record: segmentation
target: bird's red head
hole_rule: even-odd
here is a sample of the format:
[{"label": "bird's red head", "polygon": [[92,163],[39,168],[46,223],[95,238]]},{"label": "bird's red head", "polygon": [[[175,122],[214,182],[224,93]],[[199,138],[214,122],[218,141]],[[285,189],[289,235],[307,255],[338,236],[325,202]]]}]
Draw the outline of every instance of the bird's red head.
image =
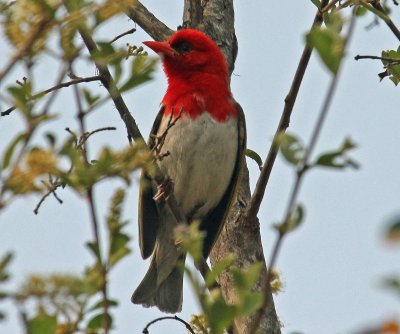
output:
[{"label": "bird's red head", "polygon": [[149,41],[143,43],[162,57],[164,67],[168,80],[168,88],[162,102],[165,107],[165,114],[169,114],[173,109],[176,114],[183,108],[184,112],[194,118],[206,111],[219,121],[224,121],[231,115],[237,114],[230,91],[229,84],[227,64],[224,56],[215,42],[204,33],[193,29],[183,29],[178,31],[166,42]]},{"label": "bird's red head", "polygon": [[216,75],[228,81],[228,74],[227,65],[223,54],[215,42],[201,31],[190,29],[183,29],[176,32],[169,40],[165,42],[148,41],[143,43],[156,52],[163,58],[163,62],[166,73],[169,78],[195,75],[200,72]]}]

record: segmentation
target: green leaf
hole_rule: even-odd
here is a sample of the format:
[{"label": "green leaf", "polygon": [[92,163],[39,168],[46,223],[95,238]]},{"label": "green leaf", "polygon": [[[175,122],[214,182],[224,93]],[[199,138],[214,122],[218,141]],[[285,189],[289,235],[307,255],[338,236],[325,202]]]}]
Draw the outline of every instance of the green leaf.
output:
[{"label": "green leaf", "polygon": [[31,117],[31,109],[29,105],[29,100],[28,100],[31,95],[31,85],[29,82],[25,82],[27,83],[21,85],[13,86],[8,87],[8,91],[13,97],[13,103],[16,107],[17,108],[22,111],[23,115],[28,119],[32,118]]},{"label": "green leaf", "polygon": [[56,139],[57,139],[54,133],[48,132],[45,133],[45,138],[49,144],[52,148],[54,147],[56,143]]},{"label": "green leaf", "polygon": [[356,10],[356,16],[364,16],[368,11],[368,9],[362,6],[358,6]]},{"label": "green leaf", "polygon": [[[95,310],[104,308],[104,300],[101,300],[99,301],[89,309],[89,311],[93,311]],[[109,299],[107,304],[109,308],[110,307],[115,307],[119,304],[117,300],[113,300]]]},{"label": "green leaf", "polygon": [[237,289],[239,294],[243,293],[243,292],[247,293],[255,284],[259,278],[261,273],[262,267],[261,263],[256,263],[249,266],[248,268],[244,269],[233,268],[231,272],[235,284],[235,288]]},{"label": "green leaf", "polygon": [[20,142],[26,138],[26,136],[23,132],[22,134],[17,135],[13,140],[5,152],[3,159],[2,166],[3,169],[6,169],[9,165],[13,154],[15,149],[19,142]]},{"label": "green leaf", "polygon": [[259,309],[262,305],[263,301],[263,294],[260,292],[250,292],[243,298],[241,304],[240,308],[239,313],[240,316],[244,316],[252,313]]},{"label": "green leaf", "polygon": [[304,216],[304,208],[301,204],[297,204],[290,216],[288,220],[280,224],[278,224],[274,225],[275,230],[276,229],[282,234],[290,233],[291,232],[298,228],[301,224],[303,220]]},{"label": "green leaf", "polygon": [[9,279],[9,275],[6,271],[8,266],[12,260],[14,256],[15,255],[11,252],[7,252],[0,260],[0,282],[4,282],[8,280]]},{"label": "green leaf", "polygon": [[234,319],[236,315],[236,307],[229,305],[227,305],[220,291],[221,290],[213,290],[212,293],[211,299],[206,303],[205,312],[212,334],[221,334],[232,324]]},{"label": "green leaf", "polygon": [[396,50],[392,50],[382,51],[382,57],[385,58],[389,58],[393,60],[399,60],[399,62],[390,61],[386,60],[382,60],[383,65],[386,70],[383,74],[383,76],[380,75],[381,79],[389,75],[389,79],[397,86],[400,81],[400,47]]},{"label": "green leaf", "polygon": [[120,87],[120,92],[124,92],[134,88],[152,79],[152,75],[155,69],[155,64],[157,63],[157,59],[150,59],[145,56],[137,56],[133,58],[131,65],[131,72],[130,70],[131,75],[129,79]]},{"label": "green leaf", "polygon": [[95,104],[100,99],[100,95],[92,95],[92,93],[88,90],[86,88],[82,88],[82,92],[85,100],[88,105],[91,106]]},{"label": "green leaf", "polygon": [[109,259],[109,263],[113,266],[125,257],[131,253],[131,249],[127,247],[120,247],[122,248],[118,248],[115,252],[110,255]]},{"label": "green leaf", "polygon": [[318,54],[324,63],[333,74],[336,74],[339,67],[340,62],[343,55],[344,45],[344,39],[340,36],[338,32],[330,28],[326,29],[320,28],[313,28],[310,32],[306,37],[306,40],[309,46],[315,48]]},{"label": "green leaf", "polygon": [[112,255],[118,251],[126,246],[130,240],[130,238],[127,234],[119,233],[119,232],[114,234],[110,237],[112,238],[110,248],[110,255]]},{"label": "green leaf", "polygon": [[299,162],[303,160],[304,156],[305,149],[303,145],[297,137],[293,135],[286,133],[282,133],[278,136],[277,143],[280,148],[281,153],[288,163],[295,165],[299,164]]},{"label": "green leaf", "polygon": [[119,63],[115,63],[113,67],[114,67],[114,75],[113,73],[114,80],[117,84],[119,83],[123,72],[122,69],[121,62],[117,62]]},{"label": "green leaf", "polygon": [[252,150],[247,148],[246,151],[246,156],[247,156],[252,159],[256,162],[260,170],[262,169],[263,162],[259,154],[256,152]]},{"label": "green leaf", "polygon": [[93,242],[87,242],[86,245],[96,258],[99,261],[97,262],[101,262],[101,256],[99,246],[97,243]]},{"label": "green leaf", "polygon": [[345,138],[344,142],[341,145],[338,149],[330,152],[326,152],[322,154],[318,157],[313,165],[334,168],[342,169],[348,167],[352,168],[357,169],[359,168],[359,164],[355,161],[345,155],[351,150],[355,149],[358,146],[349,138]]},{"label": "green leaf", "polygon": [[195,262],[200,260],[202,255],[202,251],[203,241],[205,236],[205,232],[200,230],[199,227],[200,226],[198,221],[193,221],[190,225],[180,224],[177,225],[174,230],[175,238],[175,242],[181,246],[187,252],[192,256]]},{"label": "green leaf", "polygon": [[35,317],[27,321],[27,330],[28,334],[53,334],[56,332],[57,324],[57,320],[56,316],[52,316],[47,314],[43,311]]},{"label": "green leaf", "polygon": [[383,287],[392,291],[397,294],[398,297],[400,297],[400,277],[392,276],[391,277],[387,277],[383,280],[382,285]]},{"label": "green leaf", "polygon": [[332,11],[334,12],[325,12],[323,15],[323,20],[327,28],[333,30],[333,31],[338,33],[342,30],[343,24],[343,20],[341,16],[337,11]]},{"label": "green leaf", "polygon": [[223,259],[214,265],[211,271],[207,272],[205,282],[207,287],[211,287],[215,283],[217,278],[221,273],[227,269],[233,264],[235,260],[235,256],[230,256],[228,257]]},{"label": "green leaf", "polygon": [[321,8],[321,4],[320,0],[311,0],[311,1],[319,10]]},{"label": "green leaf", "polygon": [[105,317],[103,314],[103,312],[92,317],[89,321],[87,327],[89,329],[100,329],[106,327],[102,325],[104,325],[104,321],[106,321],[109,329],[110,327],[111,329],[112,322],[112,318],[109,314]]}]

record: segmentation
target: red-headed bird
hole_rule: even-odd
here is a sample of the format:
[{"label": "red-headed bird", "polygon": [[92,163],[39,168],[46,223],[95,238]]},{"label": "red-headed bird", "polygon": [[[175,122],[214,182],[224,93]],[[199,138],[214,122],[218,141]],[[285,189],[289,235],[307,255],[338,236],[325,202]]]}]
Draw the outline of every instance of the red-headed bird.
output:
[{"label": "red-headed bird", "polygon": [[[143,42],[161,56],[168,83],[167,91],[161,103],[161,108],[152,128],[149,143],[150,148],[156,146],[156,137],[165,136],[158,163],[163,173],[171,179],[174,185],[173,192],[179,205],[188,222],[200,220],[200,229],[206,232],[203,247],[203,256],[207,258],[221,230],[235,196],[245,155],[246,137],[245,121],[243,111],[233,98],[230,90],[227,64],[223,54],[215,42],[202,32],[190,29],[178,30],[167,42]],[[185,254],[174,239],[174,228],[178,225],[166,202],[153,200],[158,188],[145,185],[151,183],[148,175],[142,172],[139,199],[139,240],[142,257],[146,258],[152,255],[151,264],[144,278],[132,296],[132,302],[147,307],[156,306],[162,311],[172,313],[180,311],[182,306],[183,271],[176,266],[179,260],[185,260]],[[177,118],[176,123],[171,127],[171,121]]]}]

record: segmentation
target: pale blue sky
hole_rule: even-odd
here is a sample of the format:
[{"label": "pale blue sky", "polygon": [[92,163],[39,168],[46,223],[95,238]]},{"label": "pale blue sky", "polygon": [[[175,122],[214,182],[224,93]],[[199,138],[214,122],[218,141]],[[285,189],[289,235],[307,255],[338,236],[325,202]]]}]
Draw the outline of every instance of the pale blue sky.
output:
[{"label": "pale blue sky", "polygon": [[[393,317],[400,318],[398,300],[378,287],[383,276],[399,271],[399,248],[390,247],[383,242],[384,221],[400,211],[400,157],[399,153],[400,132],[399,89],[387,79],[380,83],[376,74],[383,70],[379,61],[353,61],[355,54],[379,54],[382,49],[397,49],[398,41],[383,23],[369,32],[363,28],[373,20],[370,15],[359,21],[344,65],[340,82],[316,152],[336,148],[347,135],[360,145],[352,155],[363,166],[357,171],[316,170],[307,175],[299,198],[306,205],[306,219],[302,227],[287,238],[277,263],[285,288],[275,299],[277,311],[284,326],[283,334],[298,330],[308,334],[327,333],[350,333],[364,326]],[[248,146],[264,158],[283,108],[283,101],[289,87],[303,47],[304,35],[313,20],[315,9],[310,1],[268,2],[254,1],[236,1],[236,31],[239,43],[239,53],[232,82],[233,94],[246,113],[248,130]],[[87,206],[72,193],[64,191],[59,193],[65,202],[62,206],[50,199],[43,206],[39,215],[35,216],[32,211],[38,199],[31,197],[13,203],[0,217],[0,255],[11,248],[17,255],[11,267],[14,285],[20,283],[27,273],[78,272],[92,260],[83,245],[91,236]],[[141,259],[137,244],[137,183],[132,185],[125,206],[124,217],[129,220],[134,252],[119,265],[111,276],[111,295],[121,300],[121,306],[114,312],[116,328],[114,334],[139,333],[147,322],[161,315],[156,309],[144,309],[129,302],[130,296],[146,271],[148,264]],[[331,77],[314,55],[296,103],[290,129],[307,142]],[[293,179],[292,170],[278,157],[260,214],[262,235],[267,259],[275,236],[271,225],[282,218]],[[167,84],[160,67],[154,80],[124,97],[144,134],[148,133]],[[91,142],[91,154],[104,144],[122,148],[127,144],[124,126],[113,106],[109,105],[89,118],[87,127],[116,126],[117,131],[98,134]],[[160,2],[153,0],[145,4],[173,29],[181,23],[182,1]],[[60,95],[55,110],[61,114],[53,128],[61,134],[66,126],[76,128],[73,111],[70,107],[71,93],[66,90]],[[20,125],[17,115],[0,119],[0,152]],[[57,69],[48,61],[42,60],[35,77],[44,89],[51,85]],[[104,216],[115,182],[107,182],[97,188],[100,217]],[[101,31],[105,40],[130,28],[133,24],[123,17],[114,20],[112,27]],[[21,333],[12,305],[8,304],[10,320],[0,324],[0,333]],[[187,319],[199,309],[186,284],[182,317]],[[182,327],[173,322],[163,322],[152,328],[151,333],[184,332]],[[123,41],[138,45],[149,37],[139,30]],[[252,188],[258,176],[258,168],[249,160]],[[96,70],[87,66],[79,69],[79,76],[93,75]],[[8,76],[10,81],[20,78],[21,74],[15,71]],[[400,22],[399,12],[396,7],[393,16],[395,22]],[[1,35],[0,50],[9,50]],[[4,64],[6,52],[1,52],[0,64]],[[103,91],[96,82],[89,87]],[[3,110],[5,106],[0,100],[0,106]]]}]

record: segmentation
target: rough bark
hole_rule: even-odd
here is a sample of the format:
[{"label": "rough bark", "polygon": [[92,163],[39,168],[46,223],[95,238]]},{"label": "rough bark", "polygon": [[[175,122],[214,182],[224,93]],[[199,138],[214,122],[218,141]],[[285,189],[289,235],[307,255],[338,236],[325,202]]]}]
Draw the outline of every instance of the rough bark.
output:
[{"label": "rough bark", "polygon": [[[261,240],[259,222],[257,217],[252,217],[244,221],[244,215],[248,201],[250,200],[249,177],[247,166],[244,166],[242,179],[237,201],[234,206],[224,228],[213,249],[210,258],[213,265],[232,253],[236,258],[236,265],[241,268],[245,268],[254,263],[260,262],[264,265],[261,276],[257,282],[253,290],[262,292],[264,286],[263,281],[267,273]],[[280,334],[280,324],[276,313],[271,291],[269,288],[268,291],[264,291],[264,296],[268,302],[256,332],[257,333]],[[251,315],[235,320],[235,327],[240,334],[250,334],[257,317],[256,313]],[[235,296],[234,286],[231,278],[227,273],[220,275],[219,283],[224,293],[225,298],[229,302],[234,300]]]}]

